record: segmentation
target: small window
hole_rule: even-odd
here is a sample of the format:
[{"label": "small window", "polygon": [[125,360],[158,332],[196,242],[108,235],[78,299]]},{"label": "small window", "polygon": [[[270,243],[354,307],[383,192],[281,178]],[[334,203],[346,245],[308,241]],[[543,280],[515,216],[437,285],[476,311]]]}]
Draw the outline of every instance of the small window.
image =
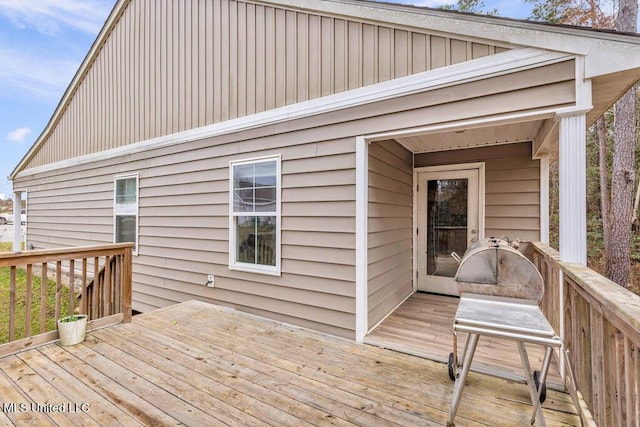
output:
[{"label": "small window", "polygon": [[270,157],[244,161],[230,162],[230,268],[254,272],[280,275],[280,157]]},{"label": "small window", "polygon": [[114,243],[130,242],[134,242],[133,254],[137,256],[138,242],[138,175],[115,177],[114,214]]}]

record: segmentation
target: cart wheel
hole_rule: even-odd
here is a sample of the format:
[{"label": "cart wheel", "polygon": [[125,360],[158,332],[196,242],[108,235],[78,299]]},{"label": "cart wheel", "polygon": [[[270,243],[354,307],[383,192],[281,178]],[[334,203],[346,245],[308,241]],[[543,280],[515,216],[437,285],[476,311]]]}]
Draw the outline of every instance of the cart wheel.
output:
[{"label": "cart wheel", "polygon": [[[536,390],[540,390],[540,384],[539,380],[540,376],[540,372],[536,370],[533,374],[534,381],[536,386]],[[544,403],[546,399],[546,383],[542,384],[542,389],[540,393],[540,403]]]},{"label": "cart wheel", "polygon": [[454,353],[450,353],[449,355],[448,364],[448,373],[451,380],[455,381],[456,379],[456,370]]}]

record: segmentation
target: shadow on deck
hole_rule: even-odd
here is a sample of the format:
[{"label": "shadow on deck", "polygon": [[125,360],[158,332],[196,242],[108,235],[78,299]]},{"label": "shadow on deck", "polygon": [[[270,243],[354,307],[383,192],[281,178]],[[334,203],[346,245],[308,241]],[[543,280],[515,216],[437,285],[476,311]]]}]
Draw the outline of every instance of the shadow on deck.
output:
[{"label": "shadow on deck", "polygon": [[[395,425],[410,426],[445,425],[453,386],[448,377],[446,365],[409,355],[320,334],[200,302],[191,301],[134,317],[133,322],[92,331],[83,344],[67,348],[51,343],[0,359],[0,387],[3,391],[3,409],[0,413],[0,424],[70,425],[160,425],[181,423],[189,425]],[[527,390],[520,384],[484,375],[470,374],[456,421],[461,425],[527,425],[532,411]],[[579,425],[571,400],[566,394],[550,391],[543,406],[548,425]]]}]

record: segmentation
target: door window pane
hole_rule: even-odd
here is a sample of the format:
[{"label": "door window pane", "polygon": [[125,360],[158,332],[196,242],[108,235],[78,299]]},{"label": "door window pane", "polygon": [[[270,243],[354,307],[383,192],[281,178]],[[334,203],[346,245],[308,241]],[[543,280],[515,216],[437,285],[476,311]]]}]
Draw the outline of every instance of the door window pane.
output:
[{"label": "door window pane", "polygon": [[458,266],[457,261],[450,255],[453,251],[462,257],[467,247],[468,189],[468,179],[444,179],[442,180],[431,180],[427,182],[427,261],[427,275],[454,277]]}]

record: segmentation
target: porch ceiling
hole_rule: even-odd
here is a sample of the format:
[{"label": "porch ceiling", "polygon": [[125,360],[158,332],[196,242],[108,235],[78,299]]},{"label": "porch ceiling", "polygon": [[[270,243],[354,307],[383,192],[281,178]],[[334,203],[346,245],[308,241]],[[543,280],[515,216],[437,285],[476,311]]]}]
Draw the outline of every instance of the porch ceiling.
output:
[{"label": "porch ceiling", "polygon": [[544,119],[477,127],[459,128],[439,132],[418,134],[395,139],[407,149],[415,153],[429,152],[468,148],[500,144],[521,142],[534,140],[543,126]]}]

